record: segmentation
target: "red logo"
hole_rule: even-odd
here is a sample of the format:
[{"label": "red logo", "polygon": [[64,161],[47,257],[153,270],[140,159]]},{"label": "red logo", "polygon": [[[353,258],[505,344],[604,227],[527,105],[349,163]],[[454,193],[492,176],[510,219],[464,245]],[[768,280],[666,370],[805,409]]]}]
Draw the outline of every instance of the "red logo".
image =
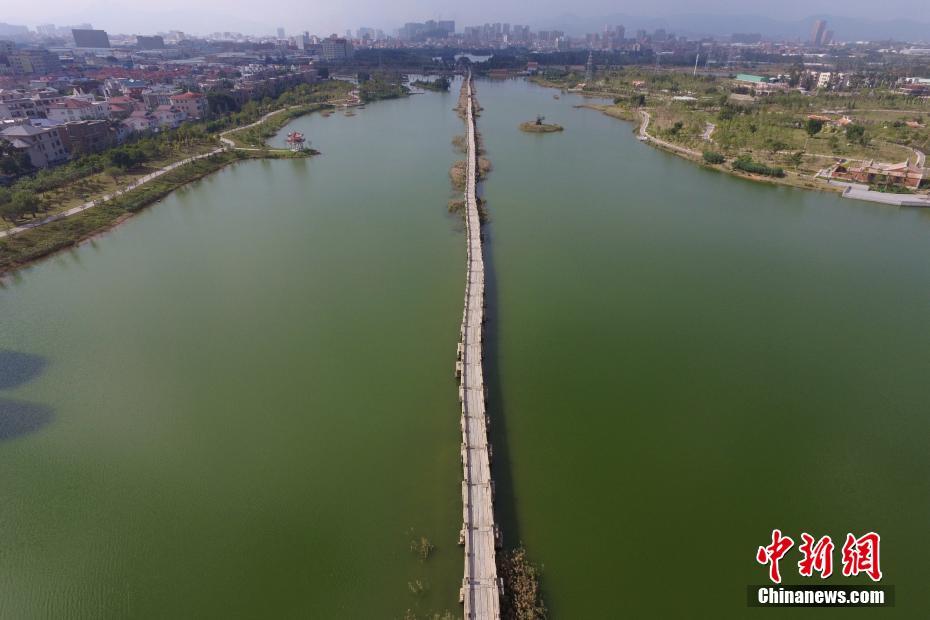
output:
[{"label": "red logo", "polygon": [[[858,538],[851,533],[847,534],[842,550],[842,575],[848,577],[864,573],[876,582],[881,580],[882,576],[880,565],[880,536],[876,533],[870,532]],[[804,577],[812,577],[816,571],[823,580],[833,575],[833,553],[835,546],[832,539],[829,535],[822,536],[819,540],[806,532],[801,534],[801,544],[797,547],[802,557],[797,563],[800,575]],[[775,583],[781,583],[780,562],[794,545],[793,539],[782,534],[781,530],[773,528],[770,545],[758,547],[756,558],[757,563],[769,566],[769,579]]]},{"label": "red logo", "polygon": [[830,536],[824,536],[814,544],[814,537],[804,532],[801,536],[803,541],[799,548],[804,557],[798,563],[800,576],[811,577],[814,571],[820,572],[821,578],[826,579],[833,573],[833,561],[832,554],[834,545]]},{"label": "red logo", "polygon": [[772,540],[771,544],[765,547],[759,547],[757,552],[756,559],[761,565],[769,564],[769,579],[775,583],[781,583],[781,578],[779,568],[779,561],[794,544],[793,540],[789,537],[783,537],[780,530],[774,529],[772,533]]},{"label": "red logo", "polygon": [[848,534],[842,549],[843,567],[842,572],[844,576],[854,576],[862,572],[866,574],[874,581],[879,581],[882,577],[879,558],[879,552],[880,536],[876,533],[870,532],[857,539],[852,533]]}]

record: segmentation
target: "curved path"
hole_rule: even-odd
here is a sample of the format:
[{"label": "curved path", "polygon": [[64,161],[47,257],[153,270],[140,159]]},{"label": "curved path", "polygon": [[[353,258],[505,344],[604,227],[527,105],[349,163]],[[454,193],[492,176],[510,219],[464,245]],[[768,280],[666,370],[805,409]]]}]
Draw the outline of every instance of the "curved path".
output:
[{"label": "curved path", "polygon": [[[184,165],[222,152],[228,148],[247,151],[258,151],[264,149],[237,147],[234,141],[225,137],[229,134],[254,127],[264,122],[272,116],[297,106],[290,106],[272,111],[264,115],[258,120],[248,125],[224,131],[219,134],[219,139],[224,146],[203,154],[177,161],[138,179],[125,187],[62,212],[56,213],[39,220],[33,220],[25,224],[0,231],[0,239],[28,230],[73,216],[132,191],[153,180]],[[335,103],[342,100],[334,100],[326,103]]]},{"label": "curved path", "polygon": [[465,547],[464,577],[461,593],[465,620],[500,618],[500,587],[496,565],[496,548],[500,540],[499,530],[494,520],[493,503],[493,483],[490,471],[490,453],[488,448],[485,391],[482,369],[485,277],[480,222],[476,193],[477,171],[477,150],[471,78],[469,73],[463,86],[466,96],[467,172],[465,198],[466,202],[467,262],[464,312],[455,373],[460,377],[459,396],[462,406],[461,426],[463,435],[462,451],[463,475],[463,527],[461,539]]},{"label": "curved path", "polygon": [[639,131],[639,136],[642,141],[647,141],[671,150],[693,157],[701,157],[701,153],[695,150],[680,146],[664,140],[660,139],[648,134],[647,130],[651,119],[649,112],[645,110],[640,110],[642,117],[642,122]]},{"label": "curved path", "polygon": [[89,201],[65,211],[48,216],[40,220],[33,220],[28,223],[5,230],[0,232],[0,238],[11,236],[24,231],[67,218],[123,195],[163,175],[189,163],[215,155],[225,150],[224,148],[218,148],[209,152],[172,163],[154,172],[140,178],[123,188],[94,200]]}]

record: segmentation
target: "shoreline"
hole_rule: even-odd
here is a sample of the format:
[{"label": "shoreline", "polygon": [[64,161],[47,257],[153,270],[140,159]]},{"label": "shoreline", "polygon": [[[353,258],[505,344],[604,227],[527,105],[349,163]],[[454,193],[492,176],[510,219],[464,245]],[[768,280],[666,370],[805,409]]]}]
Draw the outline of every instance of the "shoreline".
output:
[{"label": "shoreline", "polygon": [[[785,170],[785,176],[780,178],[754,174],[734,169],[721,164],[710,164],[704,161],[702,154],[686,147],[665,142],[646,133],[649,115],[648,110],[641,108],[634,110],[621,109],[629,114],[612,113],[615,107],[605,104],[590,103],[586,102],[573,107],[594,110],[612,118],[632,123],[640,123],[643,115],[647,116],[638,128],[634,125],[634,130],[639,141],[644,142],[657,149],[690,161],[704,168],[717,171],[738,178],[755,182],[804,190],[839,194],[843,198],[851,199],[881,205],[914,208],[930,208],[930,197],[924,197],[920,194],[895,194],[893,198],[889,198],[889,194],[873,190],[861,185],[851,188],[820,176],[803,174],[790,170]],[[532,78],[527,81],[544,88],[551,88],[580,95],[585,98],[606,98],[614,95],[604,92],[576,92],[543,78]]]},{"label": "shoreline", "polygon": [[[293,108],[281,108],[270,113],[255,123],[218,134],[218,138],[224,146],[199,159],[194,160],[161,175],[153,181],[112,196],[70,216],[62,216],[0,238],[0,285],[21,270],[69,249],[73,249],[112,231],[133,217],[137,213],[152,206],[179,189],[224,169],[230,165],[249,160],[310,158],[320,153],[312,149],[304,153],[294,153],[280,149],[233,147],[227,135],[253,128],[269,118],[284,112],[293,112]],[[276,133],[292,120],[325,108],[325,104],[319,107],[311,104],[312,108],[288,117]],[[176,173],[180,178],[169,178]]]},{"label": "shoreline", "polygon": [[[238,162],[258,158],[239,154],[219,162],[212,158],[231,154],[227,151],[201,160],[212,165],[206,170],[194,170],[194,174],[177,181],[168,180],[170,187],[161,187],[147,195],[142,192],[129,192],[117,198],[81,212],[72,217],[63,218],[23,231],[0,242],[0,285],[21,270],[60,253],[80,246],[112,231],[140,212],[157,203],[175,191]],[[133,198],[142,200],[130,202]],[[9,252],[12,256],[4,256]]]},{"label": "shoreline", "polygon": [[679,157],[709,170],[714,170],[736,178],[767,184],[806,190],[843,194],[843,189],[824,183],[818,183],[815,178],[806,176],[793,171],[785,171],[786,176],[781,178],[749,173],[729,168],[722,164],[715,165],[704,162],[702,154],[682,146],[672,144],[656,138],[646,132],[649,122],[649,112],[644,110],[638,110],[630,114],[641,116],[642,121],[610,113],[607,105],[586,103],[575,107],[594,110],[612,118],[634,124],[633,131],[640,141],[656,149]]}]

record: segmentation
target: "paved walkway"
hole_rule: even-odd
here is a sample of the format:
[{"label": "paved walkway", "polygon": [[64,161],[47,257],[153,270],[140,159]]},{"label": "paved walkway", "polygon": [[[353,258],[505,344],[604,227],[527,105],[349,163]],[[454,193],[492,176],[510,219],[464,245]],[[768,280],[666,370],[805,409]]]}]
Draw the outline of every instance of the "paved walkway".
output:
[{"label": "paved walkway", "polygon": [[675,151],[693,157],[702,157],[701,153],[695,150],[680,146],[653,136],[648,133],[648,126],[652,117],[647,110],[640,110],[642,117],[642,122],[639,131],[640,140],[650,142],[661,146],[670,150]]},{"label": "paved walkway", "polygon": [[702,135],[702,140],[712,142],[712,135],[715,129],[716,129],[716,125],[707,121],[705,129]]},{"label": "paved walkway", "polygon": [[154,172],[140,178],[121,189],[67,210],[5,230],[0,231],[0,238],[11,236],[40,226],[76,215],[96,206],[123,195],[184,165],[223,152],[225,148],[218,148],[209,152],[172,163]]}]

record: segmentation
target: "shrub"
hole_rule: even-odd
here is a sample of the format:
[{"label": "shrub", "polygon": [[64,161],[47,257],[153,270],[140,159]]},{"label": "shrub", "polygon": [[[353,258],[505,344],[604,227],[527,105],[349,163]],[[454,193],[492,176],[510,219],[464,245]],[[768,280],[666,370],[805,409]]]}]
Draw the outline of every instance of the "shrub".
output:
[{"label": "shrub", "polygon": [[703,158],[706,163],[713,164],[723,164],[725,161],[725,156],[720,153],[712,151],[703,151]]},{"label": "shrub", "polygon": [[740,170],[751,173],[775,177],[784,177],[785,173],[783,169],[779,167],[772,167],[753,161],[747,157],[741,157],[734,161],[732,165],[734,169]]}]

